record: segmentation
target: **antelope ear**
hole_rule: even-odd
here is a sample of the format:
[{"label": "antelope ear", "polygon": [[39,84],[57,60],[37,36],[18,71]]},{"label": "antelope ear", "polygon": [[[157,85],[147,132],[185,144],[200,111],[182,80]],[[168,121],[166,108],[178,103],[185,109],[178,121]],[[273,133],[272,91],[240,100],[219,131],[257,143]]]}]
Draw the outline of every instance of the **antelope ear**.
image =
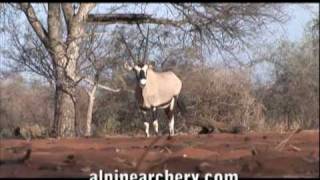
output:
[{"label": "antelope ear", "polygon": [[124,68],[127,69],[129,71],[130,71],[134,68],[126,62],[125,61]]},{"label": "antelope ear", "polygon": [[155,62],[153,61],[151,61],[148,65],[149,68],[154,69],[155,65]]}]

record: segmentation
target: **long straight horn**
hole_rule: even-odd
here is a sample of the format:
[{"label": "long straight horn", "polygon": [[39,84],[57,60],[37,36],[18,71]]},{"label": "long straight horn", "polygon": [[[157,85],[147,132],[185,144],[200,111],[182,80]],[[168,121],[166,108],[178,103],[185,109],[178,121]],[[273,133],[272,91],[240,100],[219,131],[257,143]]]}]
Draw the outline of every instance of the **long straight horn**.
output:
[{"label": "long straight horn", "polygon": [[129,53],[130,57],[131,57],[134,64],[136,63],[136,61],[131,50],[126,42],[124,37],[122,33],[120,33],[120,37],[122,42],[125,44],[126,48]]},{"label": "long straight horn", "polygon": [[145,39],[144,37],[140,44],[138,51],[138,58],[139,62],[142,62],[143,59],[141,59],[141,50],[143,46]]},{"label": "long straight horn", "polygon": [[146,41],[145,49],[143,58],[143,62],[146,63],[146,57],[148,45],[149,37],[149,25],[148,27]]}]

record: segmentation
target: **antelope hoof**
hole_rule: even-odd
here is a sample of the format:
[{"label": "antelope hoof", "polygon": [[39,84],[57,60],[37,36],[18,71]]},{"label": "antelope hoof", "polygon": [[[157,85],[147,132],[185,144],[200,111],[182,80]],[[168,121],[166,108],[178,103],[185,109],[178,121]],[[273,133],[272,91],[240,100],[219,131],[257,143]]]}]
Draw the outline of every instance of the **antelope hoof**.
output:
[{"label": "antelope hoof", "polygon": [[173,136],[169,135],[167,138],[167,140],[172,140],[173,138]]}]

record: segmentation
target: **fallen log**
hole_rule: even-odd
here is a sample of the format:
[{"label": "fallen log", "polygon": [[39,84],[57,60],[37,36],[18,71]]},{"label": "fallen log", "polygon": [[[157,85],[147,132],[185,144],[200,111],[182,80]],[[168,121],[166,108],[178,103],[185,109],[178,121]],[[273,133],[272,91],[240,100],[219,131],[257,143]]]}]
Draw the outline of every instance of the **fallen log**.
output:
[{"label": "fallen log", "polygon": [[200,127],[202,128],[199,134],[207,134],[215,132],[222,133],[232,133],[236,134],[240,133],[244,131],[244,128],[240,126],[231,125],[225,124],[227,123],[220,122],[213,120],[209,120],[205,121],[198,121],[190,123],[188,123],[188,124]]},{"label": "fallen log", "polygon": [[285,146],[286,146],[289,141],[295,134],[299,133],[299,132],[303,129],[299,128],[297,129],[291,133],[288,137],[283,140],[276,146],[275,147],[274,149],[278,151],[282,151]]}]

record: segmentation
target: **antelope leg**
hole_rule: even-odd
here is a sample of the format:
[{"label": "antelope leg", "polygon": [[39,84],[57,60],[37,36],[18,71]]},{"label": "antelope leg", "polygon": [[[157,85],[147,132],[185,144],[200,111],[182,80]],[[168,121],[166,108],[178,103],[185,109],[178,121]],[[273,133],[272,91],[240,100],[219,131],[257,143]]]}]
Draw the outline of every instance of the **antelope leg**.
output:
[{"label": "antelope leg", "polygon": [[149,122],[144,122],[145,128],[146,137],[150,137],[149,132]]},{"label": "antelope leg", "polygon": [[170,136],[174,136],[174,115],[172,115],[172,116],[169,123],[169,130]]},{"label": "antelope leg", "polygon": [[153,125],[155,133],[158,135],[158,113],[156,108],[154,108],[152,113],[153,117]]},{"label": "antelope leg", "polygon": [[175,100],[173,97],[169,108],[169,120],[170,118],[169,125],[169,134],[170,136],[174,136],[174,114],[173,112],[174,108],[174,104]]},{"label": "antelope leg", "polygon": [[151,136],[149,134],[149,124],[148,120],[146,116],[147,116],[147,112],[143,110],[142,111],[143,118],[145,122],[144,123],[146,136],[147,137]]},{"label": "antelope leg", "polygon": [[158,135],[159,134],[158,129],[158,120],[154,120],[153,122],[153,126],[156,134]]}]

